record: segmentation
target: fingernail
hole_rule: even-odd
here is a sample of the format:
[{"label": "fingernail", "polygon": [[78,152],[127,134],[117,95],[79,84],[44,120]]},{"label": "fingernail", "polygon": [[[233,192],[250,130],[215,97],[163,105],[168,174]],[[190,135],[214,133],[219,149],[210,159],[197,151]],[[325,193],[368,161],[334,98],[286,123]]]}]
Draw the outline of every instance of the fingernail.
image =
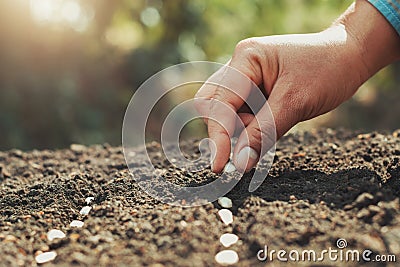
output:
[{"label": "fingernail", "polygon": [[256,165],[259,156],[258,155],[258,154],[253,148],[249,147],[244,147],[239,153],[236,158],[236,168],[243,171],[244,170],[245,171],[249,170]]}]

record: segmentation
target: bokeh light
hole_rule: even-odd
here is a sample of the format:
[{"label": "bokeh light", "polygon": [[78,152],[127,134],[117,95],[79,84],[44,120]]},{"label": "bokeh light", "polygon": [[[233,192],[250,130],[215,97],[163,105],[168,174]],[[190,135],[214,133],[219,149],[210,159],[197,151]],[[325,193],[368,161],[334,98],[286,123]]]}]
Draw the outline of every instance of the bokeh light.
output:
[{"label": "bokeh light", "polygon": [[141,12],[141,16],[140,17],[143,24],[149,27],[153,27],[157,25],[160,21],[160,15],[157,9],[153,7],[147,7]]},{"label": "bokeh light", "polygon": [[93,18],[94,14],[93,9],[88,7],[84,8],[78,1],[70,0],[29,0],[31,14],[36,22],[42,24],[60,24],[64,26],[68,26],[73,29],[77,31],[84,31],[88,27],[89,23]]},{"label": "bokeh light", "polygon": [[[68,147],[72,143],[92,144],[108,142],[113,145],[121,145],[121,131],[123,115],[129,100],[136,89],[152,75],[169,66],[189,61],[213,61],[226,64],[239,40],[254,36],[293,33],[317,32],[329,26],[354,0],[311,1],[307,0],[262,0],[242,1],[212,0],[129,0],[123,1],[95,0],[0,0],[0,34],[1,38],[0,55],[0,148],[4,150],[12,148],[31,149]],[[398,103],[400,99],[400,65],[396,64],[384,69],[372,79],[349,101],[334,111],[316,119],[298,125],[294,130],[325,126],[330,127],[342,126],[353,129],[397,129],[400,122]],[[160,108],[167,110],[182,98],[186,99],[191,95],[173,94]],[[156,136],[159,122],[156,117],[149,126]],[[199,129],[194,125],[187,128],[183,134],[197,133]]]}]

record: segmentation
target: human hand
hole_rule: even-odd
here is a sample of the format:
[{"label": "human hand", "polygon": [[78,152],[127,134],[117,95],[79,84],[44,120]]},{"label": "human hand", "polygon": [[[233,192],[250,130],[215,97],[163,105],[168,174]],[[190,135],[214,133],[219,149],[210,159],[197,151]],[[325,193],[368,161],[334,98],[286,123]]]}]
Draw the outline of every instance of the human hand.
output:
[{"label": "human hand", "polygon": [[[242,41],[237,45],[232,58],[227,65],[238,70],[249,78],[256,84],[263,87],[268,98],[267,104],[262,107],[256,115],[240,113],[240,117],[246,127],[240,135],[233,153],[233,161],[237,169],[247,171],[254,167],[265,151],[262,146],[271,147],[271,135],[278,139],[297,123],[318,116],[335,108],[354,94],[360,85],[380,69],[399,58],[400,48],[398,35],[381,14],[366,1],[360,0],[350,7],[346,13],[330,28],[319,33],[252,38]],[[236,122],[232,115],[223,111],[219,102],[238,112],[245,103],[241,97],[249,94],[247,86],[235,90],[241,90],[239,95],[222,87],[205,84],[196,95],[196,108],[206,117],[214,118],[207,121],[209,137],[215,142],[216,147],[212,168],[214,172],[221,172],[230,156],[230,140]],[[267,118],[272,111],[277,134],[271,132],[271,123]]]}]

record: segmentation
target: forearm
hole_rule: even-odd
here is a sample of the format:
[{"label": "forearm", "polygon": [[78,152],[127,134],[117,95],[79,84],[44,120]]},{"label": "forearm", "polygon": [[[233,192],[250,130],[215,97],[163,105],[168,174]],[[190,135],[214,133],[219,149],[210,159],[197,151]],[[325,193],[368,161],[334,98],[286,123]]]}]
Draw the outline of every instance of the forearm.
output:
[{"label": "forearm", "polygon": [[365,0],[358,0],[336,21],[335,25],[343,25],[350,41],[351,38],[355,44],[369,74],[371,76],[383,67],[400,59],[400,36],[383,15],[371,4]]}]

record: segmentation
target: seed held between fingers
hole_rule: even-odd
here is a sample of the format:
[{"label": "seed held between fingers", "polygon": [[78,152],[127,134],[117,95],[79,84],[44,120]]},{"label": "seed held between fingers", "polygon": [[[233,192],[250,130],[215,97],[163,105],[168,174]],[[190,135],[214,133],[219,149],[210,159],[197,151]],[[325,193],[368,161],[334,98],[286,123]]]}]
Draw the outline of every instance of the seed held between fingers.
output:
[{"label": "seed held between fingers", "polygon": [[236,167],[230,162],[229,162],[225,165],[224,170],[224,172],[228,173],[232,173],[232,172],[236,171]]},{"label": "seed held between fingers", "polygon": [[257,162],[259,156],[257,152],[257,151],[252,148],[247,146],[242,149],[237,156],[235,162],[236,167],[241,170],[245,170],[245,171],[255,166]]}]

